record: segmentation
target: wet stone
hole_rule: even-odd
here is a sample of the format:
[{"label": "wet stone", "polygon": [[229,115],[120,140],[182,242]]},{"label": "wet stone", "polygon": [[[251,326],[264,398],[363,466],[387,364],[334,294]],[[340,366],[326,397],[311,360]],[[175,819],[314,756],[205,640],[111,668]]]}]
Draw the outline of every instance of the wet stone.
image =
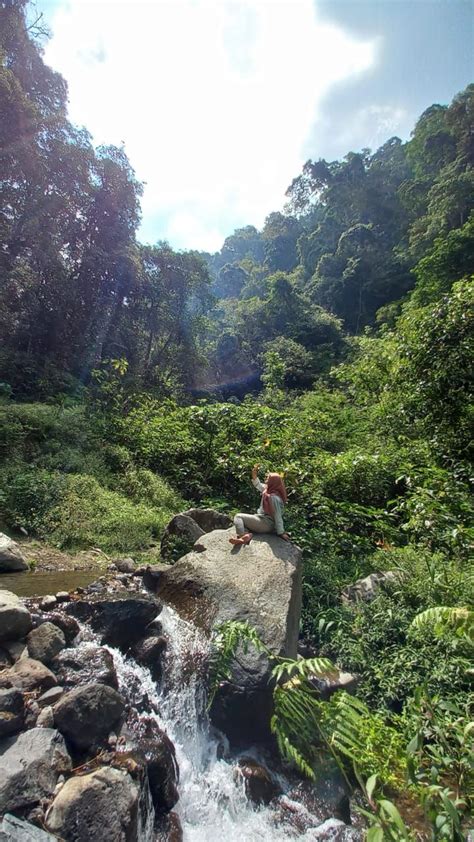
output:
[{"label": "wet stone", "polygon": [[55,659],[53,665],[59,683],[68,688],[81,684],[96,682],[104,684],[116,689],[118,688],[118,682],[112,655],[105,649],[93,644],[86,644],[76,648],[63,650]]},{"label": "wet stone", "polygon": [[57,654],[65,647],[66,643],[64,633],[54,624],[50,622],[45,622],[30,632],[27,638],[27,646],[30,657],[45,663],[50,663]]}]

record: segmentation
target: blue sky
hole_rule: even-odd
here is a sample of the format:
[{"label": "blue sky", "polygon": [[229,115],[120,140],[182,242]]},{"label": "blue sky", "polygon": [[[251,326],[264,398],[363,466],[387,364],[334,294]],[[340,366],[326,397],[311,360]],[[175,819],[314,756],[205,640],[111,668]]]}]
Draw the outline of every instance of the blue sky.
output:
[{"label": "blue sky", "polygon": [[433,102],[447,102],[473,79],[473,4],[468,0],[219,0],[37,0],[36,9],[44,11],[53,35],[46,47],[46,61],[62,73],[69,83],[71,119],[91,130],[95,143],[123,143],[139,178],[145,181],[140,238],[148,243],[167,238],[174,248],[218,249],[234,228],[247,224],[262,225],[267,214],[282,207],[286,188],[308,157],[333,159],[366,146],[375,148],[395,133],[406,140],[419,113]]}]

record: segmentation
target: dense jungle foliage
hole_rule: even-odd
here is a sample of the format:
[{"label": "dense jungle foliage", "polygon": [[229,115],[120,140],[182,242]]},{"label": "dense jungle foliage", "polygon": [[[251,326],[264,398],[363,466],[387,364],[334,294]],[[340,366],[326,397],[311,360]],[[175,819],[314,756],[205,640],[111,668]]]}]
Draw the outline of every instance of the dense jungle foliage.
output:
[{"label": "dense jungle foliage", "polygon": [[[357,695],[362,707],[351,713],[337,697],[316,716],[319,730],[304,729],[306,743],[331,742],[344,716],[355,717],[357,741],[349,756],[375,815],[371,839],[464,839],[473,790],[472,725],[473,575],[471,499],[474,227],[474,84],[447,105],[433,105],[420,116],[408,143],[392,137],[377,151],[350,152],[343,161],[308,161],[290,186],[286,211],[270,214],[261,232],[249,225],[228,237],[217,255],[175,251],[164,241],[148,247],[137,242],[141,187],[122,148],[94,148],[89,134],[68,121],[66,82],[41,60],[41,28],[25,22],[25,0],[0,4],[0,492],[1,522],[11,531],[20,529],[67,550],[88,547],[152,558],[167,518],[187,504],[210,505],[229,512],[257,505],[248,474],[253,463],[284,472],[289,494],[286,526],[305,554],[302,634],[321,656],[360,676]],[[341,601],[342,589],[368,573],[391,570],[397,574],[371,601],[351,606]]]}]

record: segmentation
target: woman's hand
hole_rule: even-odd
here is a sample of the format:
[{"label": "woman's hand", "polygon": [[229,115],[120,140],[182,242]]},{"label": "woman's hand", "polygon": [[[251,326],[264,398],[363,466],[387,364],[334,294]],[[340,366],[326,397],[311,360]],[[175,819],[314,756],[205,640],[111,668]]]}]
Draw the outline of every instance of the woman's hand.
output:
[{"label": "woman's hand", "polygon": [[261,465],[257,464],[253,466],[252,471],[252,479],[256,479],[257,477],[258,471]]},{"label": "woman's hand", "polygon": [[288,533],[285,532],[280,535],[280,536],[282,539],[288,542],[292,541]]}]

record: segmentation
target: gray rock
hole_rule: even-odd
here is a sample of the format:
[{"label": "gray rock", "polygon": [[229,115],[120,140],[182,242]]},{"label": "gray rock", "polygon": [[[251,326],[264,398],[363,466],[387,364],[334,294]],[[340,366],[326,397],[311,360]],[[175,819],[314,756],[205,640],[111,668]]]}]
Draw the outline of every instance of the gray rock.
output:
[{"label": "gray rock", "polygon": [[55,594],[55,596],[58,603],[67,602],[70,600],[70,596],[69,592],[65,591],[61,591]]},{"label": "gray rock", "polygon": [[328,700],[336,691],[343,690],[350,694],[354,694],[359,680],[358,676],[342,671],[338,671],[333,675],[323,678],[320,676],[313,676],[310,680],[311,685],[318,691],[323,700]]},{"label": "gray rock", "polygon": [[160,548],[160,552],[163,559],[173,559],[177,556],[181,557],[187,553],[205,532],[196,522],[195,520],[186,514],[181,513],[174,516],[165,528],[161,541]]},{"label": "gray rock", "polygon": [[89,748],[104,739],[113,728],[121,717],[125,708],[125,703],[121,695],[114,689],[102,684],[95,683],[80,686],[66,693],[54,707],[54,719],[56,727],[78,748]]},{"label": "gray rock", "polygon": [[[214,625],[230,620],[247,621],[256,628],[262,640],[273,653],[296,658],[302,596],[301,575],[301,552],[296,546],[273,535],[255,536],[249,546],[234,548],[229,542],[232,531],[217,530],[202,536],[203,552],[192,552],[161,573],[158,583],[158,594],[184,617],[210,632]],[[268,683],[269,666],[267,657],[250,647],[246,655],[240,649],[235,659],[230,681],[224,682],[216,695],[211,711],[212,721],[236,744],[245,744],[270,738],[269,725],[272,709],[272,693]]]},{"label": "gray rock", "polygon": [[0,532],[0,573],[23,571],[28,569],[28,565],[17,543],[11,539],[5,534]]},{"label": "gray rock", "polygon": [[114,560],[114,563],[117,569],[120,573],[133,573],[136,566],[134,560],[130,557],[126,557],[128,558],[123,558]]},{"label": "gray rock", "polygon": [[28,822],[7,813],[0,822],[0,842],[57,842],[57,838]]},{"label": "gray rock", "polygon": [[39,605],[40,609],[44,611],[49,611],[57,605],[57,600],[56,596],[52,595],[44,596]]},{"label": "gray rock", "polygon": [[8,736],[21,730],[24,723],[24,706],[23,697],[20,691],[15,688],[8,688],[4,689],[0,689],[0,737]]},{"label": "gray rock", "polygon": [[267,804],[282,792],[270,772],[263,764],[258,762],[253,757],[243,757],[239,759],[237,770],[238,776],[243,779],[246,793],[249,800],[256,805]]},{"label": "gray rock", "polygon": [[179,797],[178,791],[179,769],[173,744],[166,734],[162,731],[153,719],[144,717],[134,717],[132,724],[128,722],[122,731],[121,737],[125,739],[118,752],[128,754],[141,765],[146,766],[151,795],[156,815],[161,816],[169,812],[177,802]]},{"label": "gray rock", "polygon": [[143,594],[135,596],[127,592],[120,592],[105,596],[89,597],[83,600],[67,604],[65,608],[67,614],[74,616],[81,620],[86,620],[101,637],[101,642],[121,648],[125,651],[132,645],[143,637],[147,626],[161,611],[162,605],[151,596]]},{"label": "gray rock", "polygon": [[191,518],[195,521],[202,530],[206,533],[219,529],[229,529],[232,525],[232,519],[224,513],[219,512],[211,508],[192,508],[182,513],[182,514]]},{"label": "gray rock", "polygon": [[398,574],[393,571],[387,571],[385,572],[376,572],[358,580],[344,589],[341,595],[342,601],[346,603],[355,603],[359,601],[368,602],[372,601],[383,586],[388,583],[391,583],[397,580]]},{"label": "gray rock", "polygon": [[66,642],[64,634],[56,625],[50,622],[45,622],[29,633],[27,637],[27,642],[28,652],[31,658],[46,663],[50,663],[57,654],[66,646]]},{"label": "gray rock", "polygon": [[137,662],[149,668],[154,679],[158,682],[161,678],[163,669],[163,660],[166,652],[167,644],[166,638],[162,636],[151,636],[140,641],[132,648],[131,653]]},{"label": "gray rock", "polygon": [[70,645],[79,632],[80,628],[76,620],[72,617],[58,611],[58,612],[49,613],[41,619],[40,624],[44,622],[51,622],[63,632],[67,644]]},{"label": "gray rock", "polygon": [[71,770],[71,760],[66,748],[63,737],[55,729],[33,728],[14,737],[6,738],[0,742],[0,813],[18,810],[35,804],[53,794],[59,774]]},{"label": "gray rock", "polygon": [[81,684],[95,682],[105,684],[115,689],[119,688],[113,658],[109,651],[94,644],[88,643],[76,648],[67,649],[60,652],[52,665],[57,676],[58,682],[68,688]]},{"label": "gray rock", "polygon": [[3,645],[8,654],[10,658],[12,663],[16,663],[21,658],[28,655],[26,644],[21,641],[5,641]]},{"label": "gray rock", "polygon": [[45,706],[39,713],[36,720],[36,727],[49,728],[53,728],[55,723],[54,722],[54,714],[52,706]]},{"label": "gray rock", "polygon": [[75,842],[103,842],[108,839],[112,842],[136,842],[139,838],[139,805],[140,795],[139,786],[135,783],[127,772],[108,767],[103,767],[89,774],[68,779],[55,799],[47,814],[46,821],[47,828],[61,838]]},{"label": "gray rock", "polygon": [[39,706],[42,707],[55,704],[64,693],[64,688],[60,686],[57,686],[52,688],[44,693],[36,700]]},{"label": "gray rock", "polygon": [[30,658],[22,658],[8,670],[4,671],[11,685],[27,692],[37,689],[46,690],[57,684],[56,676],[42,663]]},{"label": "gray rock", "polygon": [[18,596],[6,590],[0,590],[0,641],[5,641],[16,640],[23,637],[29,632],[32,627],[32,622],[30,613],[22,603]]}]

